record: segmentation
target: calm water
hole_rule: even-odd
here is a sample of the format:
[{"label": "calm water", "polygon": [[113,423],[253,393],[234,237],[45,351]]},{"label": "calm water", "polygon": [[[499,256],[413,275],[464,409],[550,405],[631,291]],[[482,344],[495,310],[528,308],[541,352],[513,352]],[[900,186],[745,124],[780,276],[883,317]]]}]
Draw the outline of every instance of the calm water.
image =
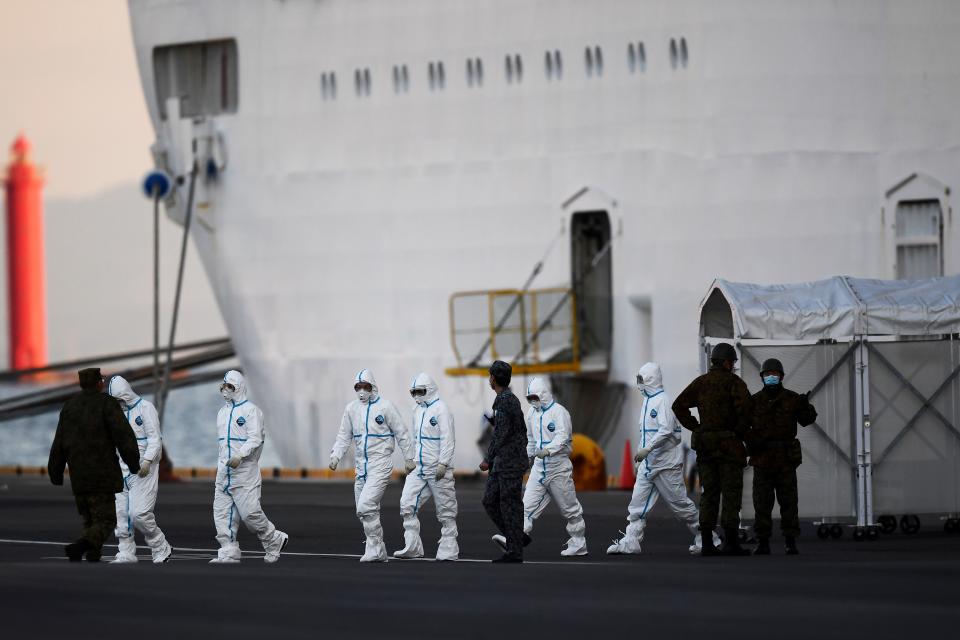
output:
[{"label": "calm water", "polygon": [[[217,459],[216,415],[224,402],[218,392],[218,383],[213,383],[175,390],[169,395],[163,432],[164,444],[169,457],[178,467],[215,467]],[[58,410],[36,416],[0,423],[0,465],[46,466],[58,419]],[[269,415],[267,438],[261,458],[261,467],[280,466],[280,461],[272,445],[269,430]],[[0,385],[0,399],[37,389],[31,385]],[[154,401],[150,395],[147,400]]]}]

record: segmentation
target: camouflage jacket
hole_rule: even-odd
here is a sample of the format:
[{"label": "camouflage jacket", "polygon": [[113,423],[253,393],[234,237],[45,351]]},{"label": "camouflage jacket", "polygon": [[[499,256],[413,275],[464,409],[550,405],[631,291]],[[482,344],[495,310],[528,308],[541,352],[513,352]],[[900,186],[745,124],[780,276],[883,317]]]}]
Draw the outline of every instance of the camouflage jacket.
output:
[{"label": "camouflage jacket", "polygon": [[527,432],[525,419],[519,401],[510,389],[506,389],[496,397],[493,406],[493,422],[494,426],[493,437],[484,460],[491,466],[491,472],[522,475],[528,470],[527,443]]},{"label": "camouflage jacket", "polygon": [[[731,462],[746,465],[746,451],[743,442],[748,431],[751,415],[751,397],[746,384],[736,375],[721,367],[714,367],[707,373],[695,379],[679,394],[672,406],[673,411],[682,426],[693,432],[692,446],[702,462]],[[699,421],[690,413],[693,407],[698,409]]]},{"label": "camouflage jacket", "polygon": [[778,385],[772,388],[767,387],[752,396],[753,408],[753,415],[747,441],[751,465],[768,469],[794,469],[802,463],[800,444],[796,439],[798,423],[806,427],[817,419],[817,412],[808,399],[807,394],[802,395]]},{"label": "camouflage jacket", "polygon": [[117,401],[104,393],[85,390],[69,399],[62,408],[48,463],[48,471],[53,484],[63,485],[65,467],[69,465],[71,484],[74,494],[93,493],[117,493],[123,489],[123,479],[117,455],[118,450],[131,473],[139,471],[139,450],[136,437]]}]

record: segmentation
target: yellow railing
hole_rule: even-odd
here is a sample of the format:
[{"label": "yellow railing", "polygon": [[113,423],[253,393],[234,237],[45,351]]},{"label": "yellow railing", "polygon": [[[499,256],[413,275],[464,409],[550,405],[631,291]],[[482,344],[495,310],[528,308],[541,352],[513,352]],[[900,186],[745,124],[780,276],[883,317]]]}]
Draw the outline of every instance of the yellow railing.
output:
[{"label": "yellow railing", "polygon": [[575,296],[569,288],[549,288],[524,291],[511,289],[461,292],[452,294],[449,301],[450,339],[458,366],[446,369],[446,373],[453,376],[474,375],[487,375],[490,362],[499,359],[512,363],[514,374],[576,372],[580,370],[579,336],[577,321]]}]

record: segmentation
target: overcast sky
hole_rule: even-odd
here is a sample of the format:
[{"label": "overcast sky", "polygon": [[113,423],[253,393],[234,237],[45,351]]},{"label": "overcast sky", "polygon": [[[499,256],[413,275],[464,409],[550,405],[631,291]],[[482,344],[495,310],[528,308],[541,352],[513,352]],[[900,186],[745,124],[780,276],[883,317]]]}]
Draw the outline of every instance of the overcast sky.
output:
[{"label": "overcast sky", "polygon": [[[5,171],[12,142],[21,130],[33,143],[34,159],[46,173],[45,201],[48,321],[51,361],[150,346],[152,339],[152,209],[139,192],[139,182],[151,166],[149,147],[154,139],[136,67],[126,0],[1,0],[0,5],[0,155]],[[187,263],[185,296],[178,335],[185,340],[226,335],[197,255],[191,248]],[[161,238],[163,261],[161,275],[165,317],[170,313],[181,229],[164,217]],[[0,261],[0,370],[8,367],[6,259]],[[0,226],[0,249],[6,254],[5,224]]]}]

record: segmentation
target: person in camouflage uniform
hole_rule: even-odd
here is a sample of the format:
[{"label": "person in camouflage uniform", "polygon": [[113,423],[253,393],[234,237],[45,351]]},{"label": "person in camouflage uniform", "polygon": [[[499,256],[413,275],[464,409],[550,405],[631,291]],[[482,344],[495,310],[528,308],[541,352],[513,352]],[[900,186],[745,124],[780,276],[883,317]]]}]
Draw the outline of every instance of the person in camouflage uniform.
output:
[{"label": "person in camouflage uniform", "polygon": [[[730,344],[720,343],[712,350],[710,370],[690,383],[678,396],[671,407],[682,426],[693,432],[692,446],[696,453],[702,488],[699,523],[702,537],[702,555],[748,555],[749,551],[740,547],[738,539],[744,468],[747,454],[744,444],[751,416],[751,398],[747,386],[732,370],[737,357],[735,349]],[[720,520],[725,536],[723,549],[719,552],[714,545],[710,534],[716,526],[722,496],[722,510]],[[699,410],[699,422],[689,411],[695,407]]]},{"label": "person in camouflage uniform", "polygon": [[519,401],[508,387],[512,376],[512,368],[508,363],[498,360],[491,365],[489,383],[497,395],[493,405],[493,436],[480,469],[489,473],[482,502],[486,511],[506,541],[506,553],[492,562],[523,562],[523,548],[529,544],[531,539],[523,530],[522,478],[531,465],[527,455],[527,434],[525,418]]},{"label": "person in camouflage uniform", "polygon": [[783,387],[784,368],[778,359],[768,359],[762,364],[761,375],[764,387],[752,397],[753,409],[752,425],[747,440],[751,466],[754,466],[753,493],[755,516],[754,531],[759,541],[754,554],[770,555],[769,539],[772,531],[772,512],[775,496],[780,505],[781,530],[784,535],[786,554],[797,555],[796,539],[799,535],[798,500],[796,469],[802,462],[800,442],[796,439],[797,425],[808,426],[816,420],[817,412],[808,399],[808,394],[799,394]]},{"label": "person in camouflage uniform", "polygon": [[64,548],[70,561],[80,561],[86,553],[87,561],[99,561],[104,543],[113,532],[116,525],[115,494],[123,490],[123,478],[117,455],[117,451],[132,473],[139,472],[139,450],[136,438],[116,400],[104,393],[104,381],[98,367],[79,370],[81,392],[67,400],[61,411],[55,437],[49,454],[48,471],[53,485],[63,486],[65,467],[69,467],[71,483],[77,507],[83,521],[82,537]]}]

